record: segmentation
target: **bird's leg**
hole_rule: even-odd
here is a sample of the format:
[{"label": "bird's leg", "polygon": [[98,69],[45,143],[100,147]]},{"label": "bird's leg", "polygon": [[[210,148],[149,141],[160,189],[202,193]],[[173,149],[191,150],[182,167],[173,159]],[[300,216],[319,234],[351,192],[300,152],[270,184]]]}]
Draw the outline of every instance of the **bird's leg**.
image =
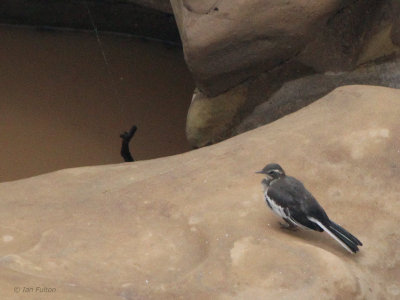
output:
[{"label": "bird's leg", "polygon": [[287,218],[283,218],[286,223],[283,223],[279,222],[281,228],[284,229],[293,231],[297,231],[298,230],[298,226],[296,225],[288,219]]}]

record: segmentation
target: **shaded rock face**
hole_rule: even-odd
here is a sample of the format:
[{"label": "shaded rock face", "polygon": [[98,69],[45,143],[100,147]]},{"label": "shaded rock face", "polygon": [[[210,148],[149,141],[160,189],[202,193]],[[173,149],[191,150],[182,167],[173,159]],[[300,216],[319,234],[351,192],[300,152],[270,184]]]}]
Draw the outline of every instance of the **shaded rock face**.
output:
[{"label": "shaded rock face", "polygon": [[[386,61],[379,64],[375,63],[365,65],[351,72],[316,74],[307,76],[287,82],[265,102],[257,106],[252,113],[245,117],[235,128],[232,134],[238,134],[258,127],[276,120],[309,104],[336,88],[346,84],[364,84],[385,86],[400,89],[400,57],[395,59]],[[264,94],[256,93],[251,97],[258,98],[262,98]],[[267,84],[265,77],[259,84]]]},{"label": "shaded rock face", "polygon": [[[371,80],[362,81],[364,76],[355,79],[353,71],[362,74],[365,63],[379,68],[383,58],[394,57],[400,53],[399,40],[400,3],[396,0],[338,1],[223,1],[197,1],[171,0],[183,44],[186,61],[196,81],[197,87],[202,95],[201,99],[208,98],[210,105],[214,100],[221,109],[224,102],[228,103],[233,89],[242,86],[247,86],[247,97],[236,114],[229,122],[225,119],[219,119],[218,115],[203,120],[201,128],[186,130],[199,133],[198,137],[188,136],[191,146],[198,147],[218,141],[230,136],[236,132],[235,128],[256,106],[269,100],[287,82],[314,74],[337,73],[349,72],[349,75],[341,76],[340,85],[359,83],[369,85]],[[318,87],[318,97],[326,94],[338,85],[338,80],[324,87]],[[293,97],[287,100],[290,105],[299,108],[309,103]],[[279,107],[280,113],[274,115],[273,119],[294,111],[288,106]],[[304,86],[300,95],[308,92],[314,86]],[[227,129],[222,134],[217,130],[213,130],[214,126]],[[211,109],[203,105],[203,109],[207,112]],[[196,123],[188,119],[187,125]],[[392,74],[381,74],[389,78]],[[191,104],[196,105],[196,97]],[[386,85],[382,82],[372,83]],[[205,126],[211,129],[204,131]],[[230,110],[230,104],[225,109]]]},{"label": "shaded rock face", "polygon": [[191,105],[188,112],[186,128],[186,136],[190,144],[196,147],[200,147],[217,142],[229,137],[229,130],[231,127],[237,120],[238,111],[243,107],[247,97],[248,85],[240,85],[225,94],[211,98],[205,97],[200,91],[195,91],[193,96]]},{"label": "shaded rock face", "polygon": [[[352,86],[337,89],[326,97],[297,112],[270,124],[215,145],[184,154],[161,159],[116,165],[65,170],[24,180],[0,184],[1,209],[0,214],[0,288],[5,299],[21,299],[21,295],[14,292],[14,287],[27,286],[56,288],[56,292],[44,296],[54,299],[243,299],[398,299],[400,270],[400,234],[398,230],[400,219],[400,162],[400,92],[394,89],[362,86]],[[309,231],[287,232],[279,228],[278,220],[264,203],[259,175],[253,173],[269,162],[279,162],[288,173],[300,179],[321,203],[331,218],[355,234],[365,244],[357,255],[349,254],[326,234]],[[35,299],[47,299],[41,294],[34,294]]]},{"label": "shaded rock face", "polygon": [[128,0],[128,2],[130,2],[138,4],[145,7],[149,7],[160,11],[168,13],[172,13],[172,8],[169,0]]},{"label": "shaded rock face", "polygon": [[400,46],[400,14],[397,13],[400,11],[400,3],[397,1],[392,1],[393,17],[394,20],[393,25],[391,28],[391,39],[395,45]]}]

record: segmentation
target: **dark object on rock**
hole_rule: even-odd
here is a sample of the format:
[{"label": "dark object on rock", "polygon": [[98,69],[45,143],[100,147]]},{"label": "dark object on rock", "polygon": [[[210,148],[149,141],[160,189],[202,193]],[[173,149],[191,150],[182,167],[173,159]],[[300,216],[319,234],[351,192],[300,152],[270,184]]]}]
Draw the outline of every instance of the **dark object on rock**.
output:
[{"label": "dark object on rock", "polygon": [[137,129],[137,125],[133,125],[129,132],[126,131],[119,135],[122,139],[122,143],[120,155],[123,157],[125,162],[130,162],[134,161],[134,159],[131,154],[129,148],[129,143],[132,138],[134,135]]}]

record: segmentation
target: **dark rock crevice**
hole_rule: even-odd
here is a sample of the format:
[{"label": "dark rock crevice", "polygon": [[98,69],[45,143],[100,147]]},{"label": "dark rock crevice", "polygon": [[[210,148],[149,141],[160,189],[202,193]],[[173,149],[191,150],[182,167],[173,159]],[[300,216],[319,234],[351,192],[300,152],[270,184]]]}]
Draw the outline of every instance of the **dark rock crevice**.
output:
[{"label": "dark rock crevice", "polygon": [[2,0],[0,6],[0,23],[4,24],[19,25],[27,25],[36,27],[40,29],[59,28],[66,28],[80,30],[93,30],[88,13],[89,9],[98,30],[128,34],[147,39],[154,39],[177,45],[181,44],[179,34],[173,14],[160,11],[150,8],[141,6],[128,1],[112,1],[108,0],[96,1],[72,1],[64,0],[50,1],[18,0]]}]

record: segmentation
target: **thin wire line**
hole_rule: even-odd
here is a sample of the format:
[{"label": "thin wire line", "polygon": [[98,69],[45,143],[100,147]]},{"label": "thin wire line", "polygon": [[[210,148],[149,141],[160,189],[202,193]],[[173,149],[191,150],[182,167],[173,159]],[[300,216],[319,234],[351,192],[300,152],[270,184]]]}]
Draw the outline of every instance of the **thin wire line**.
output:
[{"label": "thin wire line", "polygon": [[85,3],[90,21],[96,36],[97,42],[101,51],[104,61],[107,67],[109,67],[110,66],[108,61],[106,55],[104,48],[99,35],[97,27],[95,23],[92,15],[88,4],[86,0]]},{"label": "thin wire line", "polygon": [[86,8],[88,13],[89,19],[93,28],[99,48],[102,54],[103,59],[105,64],[106,70],[111,80],[112,88],[113,91],[116,97],[116,99],[115,100],[119,102],[119,106],[122,114],[123,109],[122,104],[121,105],[119,98],[119,94],[116,85],[117,84],[113,75],[110,64],[107,58],[104,47],[99,34],[98,29],[95,23],[93,16],[91,12],[87,1],[84,1]]}]

